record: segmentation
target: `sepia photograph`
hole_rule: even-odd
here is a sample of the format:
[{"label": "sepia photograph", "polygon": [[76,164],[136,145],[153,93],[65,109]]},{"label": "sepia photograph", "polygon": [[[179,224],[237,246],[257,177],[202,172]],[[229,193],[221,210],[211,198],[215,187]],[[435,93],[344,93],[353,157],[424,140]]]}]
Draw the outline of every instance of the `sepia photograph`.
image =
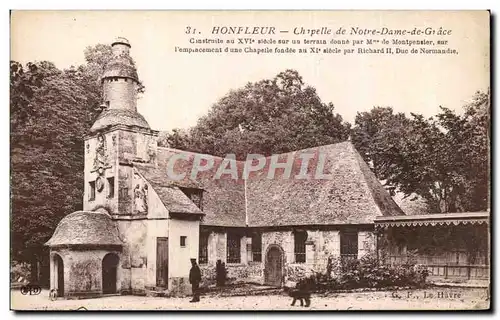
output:
[{"label": "sepia photograph", "polygon": [[490,11],[37,11],[11,10],[10,23],[10,309],[17,311],[135,310],[150,311],[270,311],[489,310],[491,290],[491,156]]}]

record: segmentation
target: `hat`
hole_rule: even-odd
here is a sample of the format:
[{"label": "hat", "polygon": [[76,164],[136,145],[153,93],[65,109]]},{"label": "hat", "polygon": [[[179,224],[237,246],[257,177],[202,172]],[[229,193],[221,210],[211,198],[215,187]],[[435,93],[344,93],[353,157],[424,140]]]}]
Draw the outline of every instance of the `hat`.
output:
[{"label": "hat", "polygon": [[196,259],[194,258],[189,259],[193,262],[193,261],[196,262]]}]

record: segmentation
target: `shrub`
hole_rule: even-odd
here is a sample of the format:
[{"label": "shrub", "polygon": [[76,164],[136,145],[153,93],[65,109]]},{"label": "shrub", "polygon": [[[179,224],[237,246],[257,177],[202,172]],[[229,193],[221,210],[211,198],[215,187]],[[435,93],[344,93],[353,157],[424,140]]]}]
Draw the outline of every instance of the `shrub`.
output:
[{"label": "shrub", "polygon": [[29,279],[31,274],[31,270],[30,265],[24,262],[19,262],[13,261],[11,264],[11,270],[10,274],[11,278],[11,282],[14,282],[21,278],[25,280]]},{"label": "shrub", "polygon": [[425,266],[408,263],[397,265],[387,265],[382,263],[373,255],[369,254],[360,259],[351,259],[340,261],[329,260],[326,273],[317,273],[309,277],[303,279],[303,281],[307,281],[315,291],[319,291],[366,288],[403,287],[412,287],[416,288],[424,286],[429,272]]}]

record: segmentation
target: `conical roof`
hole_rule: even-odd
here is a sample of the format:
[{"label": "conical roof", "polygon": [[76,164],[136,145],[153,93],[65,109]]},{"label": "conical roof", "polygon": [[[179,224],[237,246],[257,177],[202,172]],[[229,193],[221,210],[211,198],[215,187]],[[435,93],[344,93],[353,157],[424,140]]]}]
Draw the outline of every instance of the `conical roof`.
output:
[{"label": "conical roof", "polygon": [[45,245],[52,247],[61,246],[86,245],[91,245],[104,246],[109,245],[120,246],[124,243],[120,240],[117,227],[115,223],[107,213],[86,211],[76,211],[64,217],[59,223],[52,237]]}]

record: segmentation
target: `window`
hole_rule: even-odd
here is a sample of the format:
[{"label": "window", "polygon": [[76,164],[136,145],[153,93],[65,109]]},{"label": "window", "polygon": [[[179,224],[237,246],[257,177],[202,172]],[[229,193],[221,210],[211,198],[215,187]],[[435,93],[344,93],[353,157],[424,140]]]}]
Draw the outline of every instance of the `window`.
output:
[{"label": "window", "polygon": [[114,177],[110,177],[112,178],[107,178],[108,184],[108,198],[113,198],[114,196],[114,192],[115,188],[114,183]]},{"label": "window", "polygon": [[184,236],[180,236],[180,245],[181,247],[185,247],[186,245],[186,238],[188,237]]},{"label": "window", "polygon": [[358,233],[355,231],[340,232],[340,251],[342,263],[345,263],[350,260],[356,260],[358,256]]},{"label": "window", "polygon": [[207,232],[200,232],[199,249],[199,264],[204,264],[208,263],[208,245],[209,233]]},{"label": "window", "polygon": [[252,261],[257,262],[261,262],[262,260],[262,252],[261,254],[262,248],[262,234],[260,233],[256,233],[252,234],[252,249],[251,247],[252,255]]},{"label": "window", "polygon": [[202,207],[202,196],[203,190],[194,188],[180,188],[185,195],[201,210],[203,210]]},{"label": "window", "polygon": [[240,263],[241,261],[241,243],[240,241],[241,237],[239,234],[233,233],[228,233],[227,236],[227,263]]},{"label": "window", "polygon": [[358,253],[358,233],[356,232],[341,232],[340,236],[341,248],[341,255],[357,255]]},{"label": "window", "polygon": [[121,187],[123,188],[119,188],[120,199],[121,198],[127,198],[128,196],[129,189],[126,187]]},{"label": "window", "polygon": [[305,263],[306,261],[306,246],[305,244],[308,236],[306,231],[295,231],[294,234],[294,244],[295,262],[298,263]]},{"label": "window", "polygon": [[96,188],[95,181],[93,181],[89,182],[90,189],[89,192],[89,199],[90,201],[95,200],[95,197],[96,193],[95,195]]}]

